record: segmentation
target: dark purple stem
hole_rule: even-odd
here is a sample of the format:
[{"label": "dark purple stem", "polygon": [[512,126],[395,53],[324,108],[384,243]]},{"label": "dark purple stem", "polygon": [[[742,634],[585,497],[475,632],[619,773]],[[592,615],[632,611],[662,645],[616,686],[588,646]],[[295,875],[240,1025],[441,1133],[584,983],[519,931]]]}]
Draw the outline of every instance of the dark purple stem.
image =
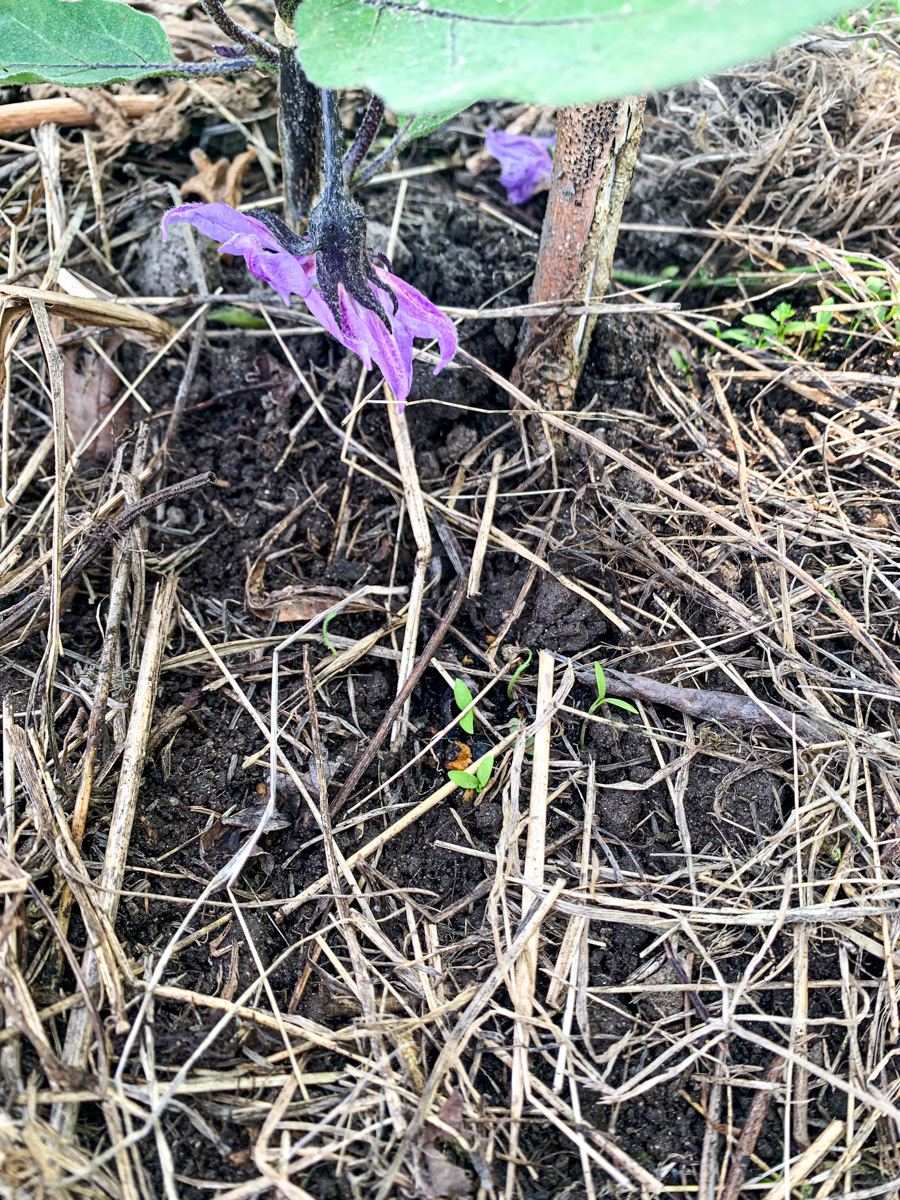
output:
[{"label": "dark purple stem", "polygon": [[403,147],[408,139],[409,132],[415,120],[414,116],[407,123],[394,137],[389,144],[368,166],[354,181],[354,186],[358,187],[363,185],[376,175],[382,168],[388,165]]},{"label": "dark purple stem", "polygon": [[343,140],[339,117],[338,100],[336,91],[324,88],[320,90],[324,152],[325,196],[329,199],[335,199],[342,192],[346,190],[344,183],[342,145]]},{"label": "dark purple stem", "polygon": [[271,65],[277,65],[279,61],[278,50],[257,35],[241,27],[226,13],[220,0],[201,0],[202,6],[207,15],[227,37],[238,44],[243,46],[255,57]]},{"label": "dark purple stem", "polygon": [[309,217],[319,187],[321,171],[320,111],[318,89],[307,79],[296,53],[292,48],[282,46],[279,56],[279,127],[282,156],[282,171],[287,221],[293,228]]},{"label": "dark purple stem", "polygon": [[380,128],[385,106],[383,101],[378,96],[372,96],[361,123],[355,139],[350,149],[344,157],[343,168],[345,179],[349,181],[366,156]]}]

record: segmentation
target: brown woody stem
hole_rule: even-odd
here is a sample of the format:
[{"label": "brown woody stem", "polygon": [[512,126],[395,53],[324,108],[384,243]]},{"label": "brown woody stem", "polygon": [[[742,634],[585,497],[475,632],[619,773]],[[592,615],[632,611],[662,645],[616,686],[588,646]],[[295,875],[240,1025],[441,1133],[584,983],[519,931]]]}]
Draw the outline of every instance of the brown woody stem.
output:
[{"label": "brown woody stem", "polygon": [[[585,303],[602,296],[608,287],[623,204],[633,173],[642,126],[643,96],[614,102],[570,107],[560,110],[554,164],[531,298],[532,303],[571,301]],[[528,320],[522,330],[514,382],[524,391],[554,408],[571,408],[597,316],[585,313],[574,320],[564,313],[554,317]]]}]

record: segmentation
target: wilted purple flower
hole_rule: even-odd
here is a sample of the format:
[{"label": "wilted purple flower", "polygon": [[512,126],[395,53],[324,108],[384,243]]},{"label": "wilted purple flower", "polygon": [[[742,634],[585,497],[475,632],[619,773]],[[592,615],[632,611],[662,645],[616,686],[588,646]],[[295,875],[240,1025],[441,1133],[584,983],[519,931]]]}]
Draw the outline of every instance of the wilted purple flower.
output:
[{"label": "wilted purple flower", "polygon": [[501,165],[500,183],[505,187],[509,201],[514,204],[523,204],[540,189],[541,185],[550,179],[553,163],[549,148],[555,147],[555,137],[535,137],[513,134],[488,126],[485,138],[485,148]]},{"label": "wilted purple flower", "polygon": [[[219,253],[243,256],[252,276],[271,285],[289,307],[291,293],[302,297],[308,309],[330,335],[358,355],[369,370],[374,360],[398,401],[401,412],[411,387],[413,338],[437,339],[441,358],[435,375],[452,360],[457,348],[457,333],[452,321],[411,285],[377,264],[372,269],[384,287],[371,283],[373,309],[365,306],[348,293],[341,281],[336,282],[337,300],[333,307],[317,282],[316,253],[298,253],[296,248],[306,244],[269,212],[239,213],[223,202],[186,204],[167,211],[161,223],[165,241],[170,223],[188,222],[203,234],[221,243]],[[375,307],[391,315],[389,329]]]}]

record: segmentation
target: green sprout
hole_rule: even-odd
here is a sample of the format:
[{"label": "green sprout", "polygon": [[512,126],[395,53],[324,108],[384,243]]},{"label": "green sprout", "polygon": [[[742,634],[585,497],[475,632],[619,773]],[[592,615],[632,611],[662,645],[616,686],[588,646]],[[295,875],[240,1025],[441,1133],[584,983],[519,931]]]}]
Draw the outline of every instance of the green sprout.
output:
[{"label": "green sprout", "polygon": [[[607,695],[607,686],[604,672],[602,666],[595,661],[594,668],[598,693],[597,699],[591,705],[588,710],[588,715],[593,714],[601,705],[606,704],[619,708],[634,714],[639,715],[636,707],[629,702],[621,699],[611,697]],[[584,745],[586,730],[586,721],[582,726],[579,744]]]},{"label": "green sprout", "polygon": [[719,334],[720,338],[758,349],[782,351],[786,348],[788,337],[808,331],[819,333],[820,325],[816,321],[794,320],[797,311],[787,302],[782,301],[772,311],[770,315],[752,313],[742,317],[743,323],[760,332],[756,333],[742,329],[728,329]]},{"label": "green sprout", "polygon": [[322,627],[322,635],[324,643],[334,656],[338,656],[338,651],[332,642],[327,632],[329,624],[337,614],[333,611],[324,619]]},{"label": "green sprout", "polygon": [[690,383],[692,379],[692,367],[690,362],[683,352],[677,348],[673,347],[669,349],[669,356],[677,371]]},{"label": "green sprout", "polygon": [[514,685],[523,672],[527,669],[531,662],[533,657],[532,650],[526,649],[527,657],[523,663],[519,665],[509,681],[507,688],[507,697],[511,702],[514,697]]},{"label": "green sprout", "polygon": [[494,757],[487,754],[474,773],[464,771],[448,770],[448,778],[456,785],[479,793],[487,787],[493,771],[494,763]]},{"label": "green sprout", "polygon": [[[455,703],[460,710],[464,710],[473,703],[473,697],[471,691],[462,679],[456,679],[453,686]],[[459,723],[462,730],[466,733],[471,735],[474,731],[474,713],[471,709],[460,718]]]}]

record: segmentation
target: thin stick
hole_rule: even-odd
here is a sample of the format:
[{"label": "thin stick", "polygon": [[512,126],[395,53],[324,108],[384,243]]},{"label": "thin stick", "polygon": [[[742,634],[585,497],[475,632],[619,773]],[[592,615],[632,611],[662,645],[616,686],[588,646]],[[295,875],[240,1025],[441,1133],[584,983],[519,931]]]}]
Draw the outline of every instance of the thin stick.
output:
[{"label": "thin stick", "polygon": [[410,672],[403,686],[382,721],[378,729],[369,742],[330,807],[332,817],[341,809],[373,759],[397,715],[411,694],[431,660],[436,654],[465,596],[465,583],[461,580],[452,596],[442,620]]},{"label": "thin stick", "polygon": [[[515,1189],[516,1163],[520,1126],[528,1078],[527,1048],[529,1039],[529,1019],[533,1011],[540,931],[538,926],[526,944],[517,964],[514,979],[516,1012],[521,1019],[515,1022],[510,1098],[510,1141],[505,1190],[506,1200],[512,1200]],[[535,737],[532,776],[523,877],[524,885],[539,894],[543,886],[550,755],[552,727],[548,720]],[[553,695],[554,659],[543,649],[539,654],[536,712],[538,720],[550,709]]]},{"label": "thin stick", "polygon": [[779,1181],[764,1195],[763,1200],[789,1200],[791,1189],[796,1188],[802,1183],[821,1160],[843,1137],[846,1123],[839,1119],[834,1119],[791,1165],[790,1177]]},{"label": "thin stick", "polygon": [[498,450],[493,456],[490,479],[485,499],[481,521],[473,553],[469,574],[467,596],[480,594],[481,576],[496,504],[501,468],[504,456],[502,450]]},{"label": "thin stick", "polygon": [[[98,884],[97,906],[111,924],[115,922],[137,800],[150,732],[160,668],[176,594],[177,576],[168,576],[158,587],[153,600],[122,758],[116,797],[109,823],[108,838],[103,867]],[[81,1006],[70,1015],[63,1055],[65,1063],[83,1068],[87,1060],[90,1033],[86,1010]],[[78,1105],[56,1104],[51,1111],[51,1125],[57,1132],[72,1137],[77,1119]],[[96,953],[89,948],[84,955],[83,973],[90,987],[97,981]]]},{"label": "thin stick", "polygon": [[[433,554],[429,526],[406,418],[399,410],[386,383],[383,390],[387,401],[389,419],[411,528],[417,547],[413,580],[411,587],[400,664],[398,670],[398,695],[402,692],[413,668],[425,587],[426,573]],[[394,725],[391,736],[391,750],[396,753],[406,736],[410,701],[407,693],[399,719]]]}]

